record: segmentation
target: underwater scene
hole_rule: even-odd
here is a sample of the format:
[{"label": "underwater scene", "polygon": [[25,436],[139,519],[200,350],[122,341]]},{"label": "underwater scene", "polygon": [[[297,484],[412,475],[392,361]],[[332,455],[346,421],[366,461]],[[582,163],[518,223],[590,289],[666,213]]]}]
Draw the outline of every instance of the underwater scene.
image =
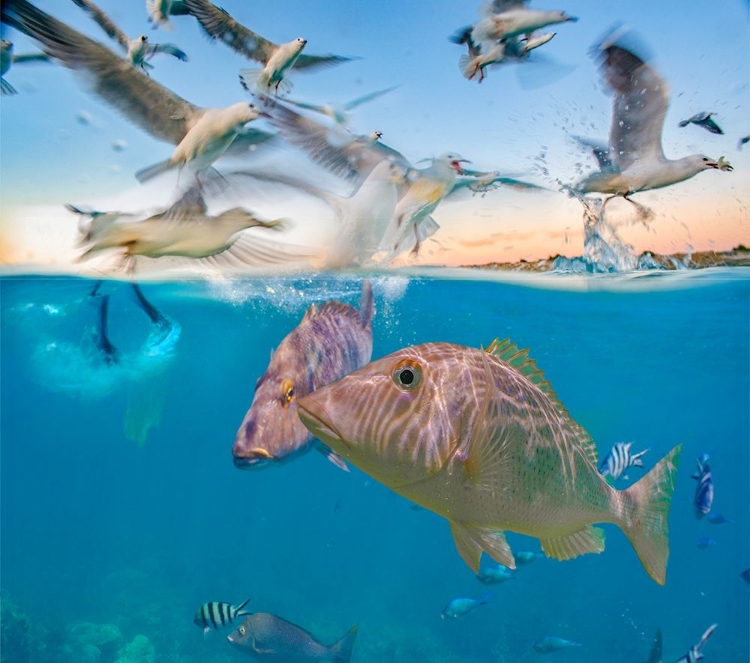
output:
[{"label": "underwater scene", "polygon": [[186,0],[2,0],[0,18],[0,663],[301,663],[308,660],[341,663],[685,663],[750,661],[750,1],[680,3],[513,0],[401,2]]}]

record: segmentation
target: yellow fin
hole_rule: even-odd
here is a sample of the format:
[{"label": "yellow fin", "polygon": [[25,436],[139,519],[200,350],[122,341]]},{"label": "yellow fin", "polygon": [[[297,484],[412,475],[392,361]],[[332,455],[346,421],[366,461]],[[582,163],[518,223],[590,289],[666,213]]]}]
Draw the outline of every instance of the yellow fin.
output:
[{"label": "yellow fin", "polygon": [[474,572],[478,574],[481,553],[485,552],[497,562],[511,569],[516,569],[515,561],[509,546],[502,531],[470,524],[466,524],[453,521],[449,521],[456,548],[464,561]]},{"label": "yellow fin", "polygon": [[594,464],[598,466],[598,453],[591,437],[578,423],[574,421],[545,376],[534,360],[529,357],[528,349],[520,349],[507,338],[502,340],[498,339],[493,340],[486,352],[496,357],[527,379],[541,390],[549,399],[554,406],[569,422],[583,450]]},{"label": "yellow fin", "polygon": [[542,548],[548,556],[560,560],[567,560],[586,553],[600,553],[604,550],[605,544],[605,535],[603,529],[591,526],[588,526],[568,536],[550,539],[541,539]]}]

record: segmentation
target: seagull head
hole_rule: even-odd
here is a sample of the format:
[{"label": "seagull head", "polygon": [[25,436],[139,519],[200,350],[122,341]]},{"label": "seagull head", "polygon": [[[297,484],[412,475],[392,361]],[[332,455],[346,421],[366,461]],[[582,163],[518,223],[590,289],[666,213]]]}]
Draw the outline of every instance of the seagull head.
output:
[{"label": "seagull head", "polygon": [[142,43],[146,43],[148,41],[148,37],[145,35],[140,35],[140,37],[139,38]]},{"label": "seagull head", "polygon": [[464,170],[461,165],[461,163],[471,163],[470,161],[464,158],[457,154],[453,153],[446,153],[437,160],[448,164],[453,168],[460,174],[464,174]]},{"label": "seagull head", "polygon": [[304,47],[307,43],[307,40],[303,38],[297,38],[296,40],[295,38],[295,43],[297,43],[300,47]]},{"label": "seagull head", "polygon": [[5,50],[13,47],[13,43],[8,40],[2,38],[1,43],[1,47],[4,52]]}]

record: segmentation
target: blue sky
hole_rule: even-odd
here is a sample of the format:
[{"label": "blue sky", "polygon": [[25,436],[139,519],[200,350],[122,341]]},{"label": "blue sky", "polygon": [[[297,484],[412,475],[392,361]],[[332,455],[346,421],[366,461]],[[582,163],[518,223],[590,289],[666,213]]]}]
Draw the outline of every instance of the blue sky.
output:
[{"label": "blue sky", "polygon": [[[664,135],[665,153],[674,159],[694,152],[727,157],[735,167],[735,173],[708,172],[666,191],[643,194],[642,201],[657,208],[656,226],[633,230],[635,240],[700,248],[715,235],[716,249],[748,240],[750,145],[739,153],[736,141],[750,132],[750,44],[747,2],[736,0],[710,4],[687,0],[678,5],[635,0],[626,4],[573,0],[558,3],[533,0],[532,8],[565,10],[581,20],[556,27],[557,36],[538,52],[558,64],[512,65],[493,70],[481,85],[462,79],[456,63],[463,50],[447,40],[455,30],[476,20],[477,3],[452,1],[355,3],[341,0],[277,0],[267,3],[226,0],[221,5],[247,26],[277,43],[301,36],[308,39],[307,52],[359,56],[356,61],[310,73],[292,73],[293,97],[309,101],[344,101],[378,89],[400,84],[399,90],[357,110],[352,127],[358,132],[383,131],[383,140],[414,161],[449,151],[459,152],[479,168],[516,173],[540,183],[574,182],[595,163],[573,145],[570,133],[606,138],[611,106],[588,50],[617,20],[633,26],[654,54],[654,63],[670,84],[672,97]],[[86,91],[85,80],[58,66],[27,65],[10,70],[7,78],[21,94],[0,101],[2,141],[0,165],[4,218],[12,204],[90,202],[134,188],[134,171],[170,155],[173,147],[154,140]],[[559,194],[534,195],[503,191],[444,205],[436,217],[444,227],[438,238],[455,248],[455,241],[478,242],[485,236],[498,235],[498,256],[536,257],[560,251],[580,254],[570,236],[580,232],[580,208]],[[247,98],[238,81],[239,69],[256,66],[220,44],[210,43],[192,17],[174,17],[175,32],[150,30],[143,1],[101,0],[100,5],[131,37],[146,32],[153,41],[173,41],[189,54],[189,64],[163,56],[154,59],[152,77],[199,106],[221,106]],[[37,0],[40,7],[92,37],[115,47],[88,16],[68,0]],[[679,130],[676,122],[701,110],[715,111],[726,136],[715,136],[693,125]],[[19,53],[35,49],[33,42],[12,30],[5,32]],[[82,110],[94,117],[92,125],[82,126],[75,118]],[[110,147],[117,138],[127,140],[128,149],[118,154]],[[538,84],[550,78],[548,85],[529,89],[528,81]],[[551,178],[546,180],[539,168],[546,168]]]}]

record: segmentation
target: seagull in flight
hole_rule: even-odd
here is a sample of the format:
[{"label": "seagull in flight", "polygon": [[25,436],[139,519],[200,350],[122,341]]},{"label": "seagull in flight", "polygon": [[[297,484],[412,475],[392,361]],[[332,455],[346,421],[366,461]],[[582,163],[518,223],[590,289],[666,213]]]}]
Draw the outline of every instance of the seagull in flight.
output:
[{"label": "seagull in flight", "polygon": [[68,68],[85,73],[95,93],[134,123],[157,139],[176,146],[173,155],[166,161],[140,172],[141,181],[173,167],[182,168],[189,165],[197,176],[225,153],[237,155],[254,150],[258,144],[268,141],[274,135],[267,132],[244,128],[247,123],[266,114],[251,103],[241,102],[222,108],[201,108],[185,100],[126,62],[111,50],[40,10],[26,0],[5,0],[0,7],[2,21],[23,32],[41,43],[47,53]]},{"label": "seagull in flight", "polygon": [[260,70],[243,70],[241,74],[249,87],[263,93],[268,93],[273,89],[277,95],[288,93],[291,89],[291,83],[285,79],[286,72],[293,67],[298,70],[338,64],[352,59],[336,55],[309,55],[301,53],[307,43],[307,39],[299,38],[284,44],[277,44],[266,39],[236,21],[224,10],[214,5],[207,0],[183,0],[185,9],[197,19],[208,36],[214,40],[218,39],[246,58],[260,62],[264,67]]},{"label": "seagull in flight", "polygon": [[14,55],[14,44],[8,40],[2,39],[0,42],[0,94],[5,95],[15,95],[17,92],[14,87],[3,78],[10,69],[12,65],[33,62],[50,62],[50,57],[44,53],[35,53]]},{"label": "seagull in flight", "polygon": [[166,53],[173,56],[182,61],[187,61],[188,57],[183,51],[173,44],[152,44],[145,34],[131,40],[92,0],[73,0],[74,3],[87,12],[109,37],[118,43],[126,51],[125,60],[135,67],[139,68],[146,72],[154,67],[148,62],[156,53]]},{"label": "seagull in flight", "polygon": [[663,152],[661,136],[669,101],[668,83],[646,61],[622,43],[622,37],[627,33],[622,29],[617,29],[600,43],[596,49],[606,83],[614,95],[611,126],[608,145],[601,145],[586,140],[582,141],[592,148],[599,162],[600,170],[591,174],[573,187],[574,192],[582,194],[595,192],[609,194],[602,207],[612,198],[620,196],[644,212],[643,207],[629,198],[632,193],[666,187],[686,180],[705,170],[712,169],[731,171],[733,167],[722,158],[717,160],[697,154],[674,160],[667,159]]},{"label": "seagull in flight", "polygon": [[684,127],[692,123],[693,124],[700,126],[712,133],[721,135],[725,134],[719,126],[712,118],[715,113],[702,112],[696,114],[688,119],[679,122],[679,127]]},{"label": "seagull in flight", "polygon": [[321,105],[285,99],[286,103],[290,104],[302,109],[309,110],[325,115],[338,124],[348,125],[350,120],[349,111],[363,104],[374,100],[396,89],[399,86],[395,86],[382,90],[372,92],[340,105],[338,104],[329,104]]},{"label": "seagull in flight", "polygon": [[187,15],[188,12],[184,5],[183,0],[146,0],[146,8],[148,15],[148,19],[153,25],[153,29],[160,28],[172,30],[173,26],[169,19],[170,15]]}]

